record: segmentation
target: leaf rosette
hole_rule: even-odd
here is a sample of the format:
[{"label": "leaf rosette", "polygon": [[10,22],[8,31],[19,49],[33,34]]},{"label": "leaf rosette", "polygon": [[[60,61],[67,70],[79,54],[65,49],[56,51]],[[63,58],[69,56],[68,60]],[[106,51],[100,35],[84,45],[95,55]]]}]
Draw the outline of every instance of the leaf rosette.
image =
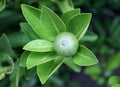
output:
[{"label": "leaf rosette", "polygon": [[91,18],[92,14],[90,13],[80,13],[80,9],[76,9],[65,12],[61,17],[61,18],[52,11],[52,10],[45,6],[42,7],[42,9],[39,9],[28,5],[22,4],[22,11],[24,16],[28,23],[39,38],[31,41],[24,46],[23,49],[26,50],[22,56],[21,59],[21,66],[27,66],[28,69],[32,68],[36,66],[37,66],[37,73],[39,77],[42,84],[44,84],[47,80],[63,63],[67,65],[72,69],[77,72],[81,71],[79,66],[88,66],[93,65],[98,63],[96,56],[86,47],[80,44],[79,42],[86,32],[90,23]]}]

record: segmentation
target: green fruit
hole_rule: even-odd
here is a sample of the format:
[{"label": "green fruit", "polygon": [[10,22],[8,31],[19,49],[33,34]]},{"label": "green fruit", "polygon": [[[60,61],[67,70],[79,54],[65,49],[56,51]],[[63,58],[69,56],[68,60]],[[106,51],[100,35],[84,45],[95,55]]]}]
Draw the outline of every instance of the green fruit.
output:
[{"label": "green fruit", "polygon": [[62,33],[57,36],[55,41],[54,44],[55,51],[60,55],[65,57],[69,57],[74,55],[77,51],[79,42],[75,36],[76,35],[71,34],[73,33],[66,32],[64,32]]}]

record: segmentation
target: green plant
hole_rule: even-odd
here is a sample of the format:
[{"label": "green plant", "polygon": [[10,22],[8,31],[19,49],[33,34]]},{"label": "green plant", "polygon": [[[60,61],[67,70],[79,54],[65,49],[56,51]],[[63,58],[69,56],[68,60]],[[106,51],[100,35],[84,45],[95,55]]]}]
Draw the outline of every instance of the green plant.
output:
[{"label": "green plant", "polygon": [[113,87],[119,87],[120,85],[120,77],[116,76],[111,76],[108,81],[109,85],[111,85]]},{"label": "green plant", "polygon": [[[99,2],[96,0],[0,0],[0,87],[120,87],[120,72],[119,74],[120,66],[120,38],[119,40],[120,34],[120,18],[119,16],[120,0],[100,0]],[[99,63],[95,65],[86,67],[81,67],[73,62],[73,58],[64,58],[62,65],[63,66],[59,68],[59,72],[55,72],[43,86],[39,81],[39,78],[37,78],[36,67],[35,67],[28,69],[26,67],[26,62],[32,51],[24,51],[22,48],[28,43],[34,40],[43,39],[36,34],[30,24],[26,23],[21,10],[21,4],[24,4],[28,4],[37,8],[40,8],[40,15],[42,11],[42,6],[44,5],[50,8],[51,9],[61,18],[65,25],[66,28],[69,23],[71,19],[70,17],[74,17],[81,14],[81,10],[83,11],[92,13],[92,18],[91,23],[89,26],[89,28],[85,34],[80,40],[79,43],[77,38],[77,43],[78,43],[87,47],[92,50],[99,59]],[[62,31],[59,35],[55,36],[55,40],[52,42],[52,46],[54,42],[55,44],[56,37],[62,34],[64,34]],[[61,55],[56,52],[55,47],[54,46],[53,53],[54,51],[57,55]],[[73,55],[72,57],[77,54],[76,53],[74,49],[73,53],[72,51]],[[77,45],[72,44],[76,47],[78,53]],[[41,56],[43,52],[39,52]],[[76,34],[72,34],[73,37]],[[71,54],[71,51],[67,51],[68,53],[70,52]],[[46,54],[50,52],[45,52]],[[39,56],[38,56],[39,59],[41,57]],[[72,32],[68,32],[66,33],[70,33]],[[65,56],[67,55],[63,55],[61,56]],[[39,15],[38,20],[40,17]],[[62,54],[65,53],[64,51]],[[33,58],[35,59],[38,57]],[[67,50],[62,50],[65,51]],[[51,60],[52,61],[55,59]]]},{"label": "green plant", "polygon": [[[64,63],[74,70],[79,72],[80,71],[78,67],[79,66],[88,66],[96,64],[98,62],[95,56],[89,49],[84,46],[80,44],[81,39],[84,35],[86,32],[90,22],[91,18],[91,13],[80,13],[80,10],[78,9],[74,9],[67,11],[65,11],[61,17],[61,18],[58,16],[51,10],[47,7],[46,6],[42,6],[42,9],[35,8],[31,6],[23,4],[22,5],[22,11],[24,16],[28,23],[22,25],[20,26],[28,26],[28,24],[32,27],[33,31],[35,32],[33,37],[32,41],[28,42],[23,48],[25,50],[26,50],[22,56],[21,59],[20,65],[23,66],[27,67],[27,69],[30,69],[36,66],[37,66],[37,73],[39,77],[42,84],[44,84],[51,75]],[[38,36],[37,38],[35,37],[34,36]],[[26,32],[29,33],[29,32],[30,31]]]}]

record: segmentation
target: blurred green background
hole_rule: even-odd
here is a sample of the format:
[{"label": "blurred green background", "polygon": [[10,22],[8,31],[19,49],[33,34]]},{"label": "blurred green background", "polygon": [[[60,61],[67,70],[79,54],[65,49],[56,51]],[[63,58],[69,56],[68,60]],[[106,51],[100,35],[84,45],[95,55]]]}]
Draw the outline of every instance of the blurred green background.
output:
[{"label": "blurred green background", "polygon": [[[55,11],[60,17],[62,13],[60,8],[60,3],[56,3],[57,0],[1,0],[0,3],[0,54],[5,53],[5,55],[0,55],[0,87],[120,87],[120,0],[72,0],[73,4],[76,8],[80,8],[82,13],[86,12],[87,13],[91,13],[93,14],[91,23],[88,30],[89,31],[83,38],[81,42],[83,44],[93,51],[97,57],[99,61],[100,62],[96,65],[87,67],[81,67],[81,72],[77,73],[73,71],[64,65],[50,78],[49,79],[46,84],[42,86],[35,72],[35,68],[28,70],[24,68],[19,66],[19,60],[21,55],[23,51],[22,48],[29,40],[27,36],[25,34],[20,26],[21,21],[22,22],[26,22],[22,14],[21,9],[20,7],[22,3],[28,4],[34,6],[40,9],[42,5],[46,5],[54,11]],[[11,74],[10,75],[8,71],[11,69],[7,66],[12,66],[15,65],[15,68]],[[64,5],[70,4],[66,2],[71,0],[59,0],[60,2],[64,2],[65,1]],[[6,57],[3,59],[1,58]]]}]

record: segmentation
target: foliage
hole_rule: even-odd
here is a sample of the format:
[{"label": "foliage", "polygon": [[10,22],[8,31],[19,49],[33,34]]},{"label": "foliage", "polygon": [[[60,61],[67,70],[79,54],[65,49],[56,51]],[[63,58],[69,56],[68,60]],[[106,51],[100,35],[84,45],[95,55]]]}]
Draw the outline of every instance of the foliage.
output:
[{"label": "foliage", "polygon": [[[80,44],[79,50],[76,54],[76,51],[78,48],[77,42],[82,38],[86,31],[90,22],[91,16],[91,14],[87,13],[81,14],[83,13],[76,15],[75,13],[75,16],[70,14],[68,15],[71,15],[69,19],[68,17],[68,25],[65,26],[64,22],[58,17],[55,13],[45,6],[42,7],[42,9],[38,9],[24,4],[22,4],[22,11],[27,21],[36,33],[40,38],[36,40],[33,40],[26,44],[23,48],[23,49],[27,51],[31,51],[26,61],[27,65],[28,70],[29,69],[35,66],[37,66],[37,73],[43,85],[51,75],[60,67],[64,60],[64,58],[68,57],[69,59],[69,56],[71,61],[73,58],[73,63],[78,64],[76,65],[87,66],[92,65],[97,63],[97,60],[93,53],[85,47],[81,45]],[[65,47],[68,45],[64,44],[67,43],[70,47],[73,46],[73,48],[67,48]],[[66,46],[64,47],[65,46],[61,47],[62,43]],[[76,45],[74,46],[72,45],[73,42]],[[57,51],[57,55],[55,52],[52,51]],[[62,41],[64,40],[66,42],[64,43],[65,42]],[[67,33],[70,32],[72,33]],[[75,35],[76,37],[73,36]],[[76,40],[74,39],[77,38]],[[67,12],[69,12],[68,10]],[[63,15],[65,15],[64,13]],[[55,43],[55,47],[54,45]],[[21,61],[23,61],[22,59]],[[73,67],[72,65],[71,67]],[[71,17],[72,16],[74,17]],[[57,35],[57,38],[56,37]],[[57,40],[57,43],[56,41]]]},{"label": "foliage", "polygon": [[[120,87],[120,73],[119,75],[120,63],[119,59],[120,57],[120,38],[119,40],[120,34],[120,18],[119,14],[120,2],[119,0],[100,0],[99,2],[95,0],[36,0],[1,0],[0,3],[0,63],[0,87],[45,87],[43,86],[50,87],[109,87]],[[54,42],[57,36],[63,33],[65,31],[72,33],[73,37],[77,38],[77,43],[79,43],[79,50],[73,52],[73,55],[68,58],[65,56],[61,56],[54,47]],[[94,66],[93,64],[97,63],[96,57],[93,55],[95,54],[100,62]],[[41,82],[46,84],[42,85],[38,79],[40,78]],[[81,13],[83,12],[90,12],[88,13]],[[22,3],[22,9],[20,8]],[[91,14],[92,12],[92,20],[91,18]],[[60,69],[57,71],[58,67]],[[86,66],[88,67],[81,67]],[[48,67],[50,68],[43,68]]]}]

